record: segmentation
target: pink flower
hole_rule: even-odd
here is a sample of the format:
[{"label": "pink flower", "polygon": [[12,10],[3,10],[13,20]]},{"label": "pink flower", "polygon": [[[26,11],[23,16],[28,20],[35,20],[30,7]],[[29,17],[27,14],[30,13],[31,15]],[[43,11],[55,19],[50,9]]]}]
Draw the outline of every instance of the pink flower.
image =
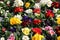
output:
[{"label": "pink flower", "polygon": [[49,26],[47,26],[46,25],[45,30],[53,30],[53,28]]},{"label": "pink flower", "polygon": [[10,35],[7,40],[15,40],[15,37],[13,33],[11,34]]},{"label": "pink flower", "polygon": [[55,34],[56,33],[52,30],[48,31],[48,32],[51,36]]}]

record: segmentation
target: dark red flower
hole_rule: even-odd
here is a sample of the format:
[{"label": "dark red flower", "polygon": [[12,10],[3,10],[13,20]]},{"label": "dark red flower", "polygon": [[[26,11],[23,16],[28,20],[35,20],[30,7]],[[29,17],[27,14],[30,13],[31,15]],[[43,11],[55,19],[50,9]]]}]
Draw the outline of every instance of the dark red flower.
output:
[{"label": "dark red flower", "polygon": [[55,29],[55,30],[58,36],[59,34],[60,36],[60,26],[57,26]]},{"label": "dark red flower", "polygon": [[42,21],[39,19],[34,19],[33,22],[33,24],[37,25],[41,23]]},{"label": "dark red flower", "polygon": [[15,14],[17,12],[23,12],[24,11],[23,7],[15,7],[14,10]]},{"label": "dark red flower", "polygon": [[4,28],[3,26],[2,31],[5,32],[6,30],[5,26]]},{"label": "dark red flower", "polygon": [[52,10],[47,10],[46,15],[46,17],[54,17],[54,12],[53,14]]},{"label": "dark red flower", "polygon": [[53,2],[52,5],[52,7],[59,8],[60,7],[60,3],[58,2]]},{"label": "dark red flower", "polygon": [[32,28],[32,31],[35,33],[42,34],[42,29],[40,28]]},{"label": "dark red flower", "polygon": [[38,14],[41,12],[40,8],[36,8],[32,11],[35,13],[39,13]]}]

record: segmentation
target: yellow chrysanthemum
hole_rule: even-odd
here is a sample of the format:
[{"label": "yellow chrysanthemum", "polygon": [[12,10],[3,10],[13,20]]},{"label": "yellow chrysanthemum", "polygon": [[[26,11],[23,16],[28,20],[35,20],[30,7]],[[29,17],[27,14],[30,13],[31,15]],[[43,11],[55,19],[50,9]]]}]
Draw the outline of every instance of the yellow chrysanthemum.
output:
[{"label": "yellow chrysanthemum", "polygon": [[25,35],[29,35],[29,34],[31,30],[28,28],[23,28],[22,31]]},{"label": "yellow chrysanthemum", "polygon": [[57,19],[57,24],[60,24],[60,17],[55,18]]},{"label": "yellow chrysanthemum", "polygon": [[10,24],[13,25],[17,24],[21,24],[23,22],[21,20],[15,17],[12,17],[10,20]]},{"label": "yellow chrysanthemum", "polygon": [[38,34],[35,34],[32,38],[32,40],[41,40],[45,37],[44,36],[37,33]]},{"label": "yellow chrysanthemum", "polygon": [[58,35],[57,40],[60,40],[60,36],[59,37]]},{"label": "yellow chrysanthemum", "polygon": [[30,5],[30,3],[28,2],[26,2],[25,6],[27,9]]}]

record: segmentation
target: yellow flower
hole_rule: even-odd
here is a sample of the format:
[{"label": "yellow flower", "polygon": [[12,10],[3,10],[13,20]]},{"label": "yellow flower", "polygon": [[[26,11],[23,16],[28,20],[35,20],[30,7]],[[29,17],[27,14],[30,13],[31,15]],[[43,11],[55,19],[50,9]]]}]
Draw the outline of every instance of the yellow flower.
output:
[{"label": "yellow flower", "polygon": [[32,38],[32,40],[41,40],[45,37],[44,36],[37,33],[38,34],[35,34]]},{"label": "yellow flower", "polygon": [[55,18],[57,19],[57,24],[60,24],[60,17]]},{"label": "yellow flower", "polygon": [[25,35],[29,35],[29,34],[31,30],[30,29],[26,27],[27,28],[23,28],[22,31]]},{"label": "yellow flower", "polygon": [[59,37],[58,35],[57,40],[60,40],[60,36]]},{"label": "yellow flower", "polygon": [[28,2],[26,2],[25,6],[27,9],[30,5],[30,3]]},{"label": "yellow flower", "polygon": [[10,20],[10,24],[13,25],[17,24],[21,24],[23,22],[21,20],[15,17],[12,17]]}]

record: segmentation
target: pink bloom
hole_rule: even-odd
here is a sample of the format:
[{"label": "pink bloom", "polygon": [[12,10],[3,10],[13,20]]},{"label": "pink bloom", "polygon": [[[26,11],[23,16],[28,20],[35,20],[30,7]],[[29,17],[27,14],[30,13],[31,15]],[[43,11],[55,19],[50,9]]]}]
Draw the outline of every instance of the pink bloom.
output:
[{"label": "pink bloom", "polygon": [[15,37],[13,33],[11,34],[10,35],[7,40],[15,40]]},{"label": "pink bloom", "polygon": [[49,26],[47,26],[46,25],[45,30],[53,30],[53,28]]},{"label": "pink bloom", "polygon": [[55,34],[56,33],[52,30],[48,31],[48,32],[51,36]]}]

